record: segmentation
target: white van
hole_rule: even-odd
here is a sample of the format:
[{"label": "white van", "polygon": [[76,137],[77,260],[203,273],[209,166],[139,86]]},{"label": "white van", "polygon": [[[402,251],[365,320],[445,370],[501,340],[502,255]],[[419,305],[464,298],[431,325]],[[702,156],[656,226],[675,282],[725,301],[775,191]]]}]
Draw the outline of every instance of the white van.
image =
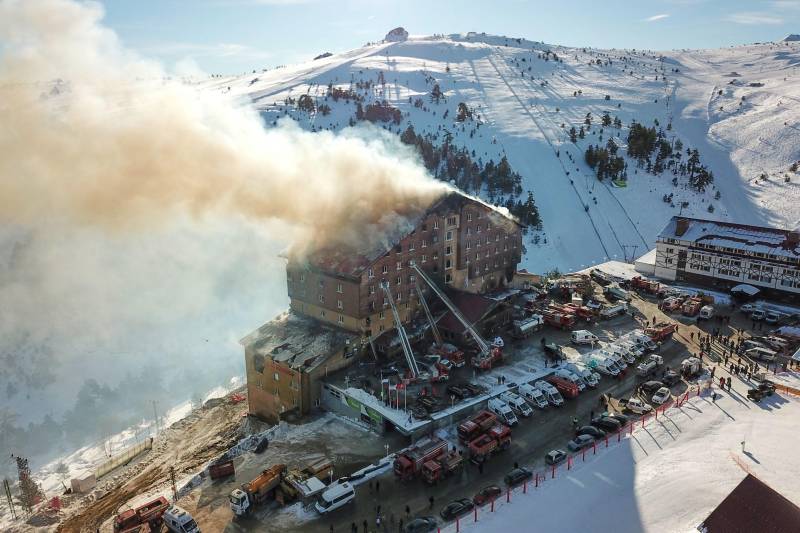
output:
[{"label": "white van", "polygon": [[714,315],[714,307],[710,305],[702,306],[699,312],[698,320],[706,320],[711,319]]},{"label": "white van", "polygon": [[527,383],[522,383],[518,389],[518,394],[531,404],[541,409],[547,408],[548,404],[547,400],[541,390]]},{"label": "white van", "polygon": [[571,333],[571,342],[575,344],[588,344],[592,345],[598,341],[598,337],[589,331],[587,330],[576,330]]},{"label": "white van", "polygon": [[488,409],[496,414],[501,422],[509,426],[515,426],[518,424],[518,420],[508,403],[498,398],[493,398],[488,401]]},{"label": "white van", "polygon": [[500,399],[506,402],[516,414],[525,417],[532,416],[533,411],[529,404],[521,397],[513,392],[508,391],[500,395]]},{"label": "white van", "polygon": [[556,370],[555,375],[568,381],[572,383],[578,387],[579,391],[584,391],[586,386],[583,380],[577,375],[571,371],[564,368],[560,368]]},{"label": "white van", "polygon": [[174,505],[169,507],[162,516],[163,521],[168,530],[177,533],[200,533],[200,530],[195,521],[189,513],[180,507]]},{"label": "white van", "polygon": [[572,373],[580,379],[584,385],[593,388],[597,386],[599,382],[599,375],[596,374],[585,368],[585,366],[570,362],[561,364],[561,368],[566,370]]},{"label": "white van", "polygon": [[751,358],[758,359],[765,361],[774,361],[778,354],[774,351],[766,348],[758,347],[755,348],[751,348],[745,351],[745,355]]},{"label": "white van", "polygon": [[627,367],[627,363],[622,355],[623,351],[618,347],[612,345],[605,347],[599,351],[600,355],[607,357],[613,361],[616,365],[620,371],[621,371]]},{"label": "white van", "polygon": [[340,482],[333,485],[322,493],[319,499],[315,504],[315,508],[321,515],[339,508],[355,500],[355,492],[352,486],[349,482]]},{"label": "white van", "polygon": [[552,385],[544,381],[537,381],[533,384],[540,389],[549,403],[557,407],[562,406],[564,402],[563,398],[556,388]]},{"label": "white van", "polygon": [[613,376],[619,376],[620,370],[614,362],[609,358],[598,354],[594,354],[586,361],[589,368],[596,370],[602,374]]}]

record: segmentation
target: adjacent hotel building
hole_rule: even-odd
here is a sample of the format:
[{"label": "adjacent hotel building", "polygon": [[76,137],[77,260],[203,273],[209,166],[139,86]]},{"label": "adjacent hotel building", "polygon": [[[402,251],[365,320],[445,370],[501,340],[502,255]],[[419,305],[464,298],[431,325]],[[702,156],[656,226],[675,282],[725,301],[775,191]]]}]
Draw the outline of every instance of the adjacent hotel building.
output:
[{"label": "adjacent hotel building", "polygon": [[789,230],[683,217],[673,217],[657,238],[655,266],[655,276],[662,279],[684,281],[727,289],[739,284],[747,284],[761,289],[766,295],[783,300],[798,298],[800,294],[800,230]]}]

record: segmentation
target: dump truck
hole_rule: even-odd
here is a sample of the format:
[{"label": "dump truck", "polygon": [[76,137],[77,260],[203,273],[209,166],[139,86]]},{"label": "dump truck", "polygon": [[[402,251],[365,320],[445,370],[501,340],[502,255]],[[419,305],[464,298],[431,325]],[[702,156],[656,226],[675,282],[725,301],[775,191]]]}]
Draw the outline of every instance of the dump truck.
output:
[{"label": "dump truck", "polygon": [[579,394],[580,391],[578,386],[574,383],[562,377],[554,376],[548,376],[546,381],[556,387],[556,388],[561,395],[566,398],[576,398]]},{"label": "dump truck", "polygon": [[630,286],[638,291],[653,295],[657,295],[661,288],[660,282],[645,279],[640,276],[634,276],[630,281]]},{"label": "dump truck", "polygon": [[450,452],[443,454],[436,459],[429,460],[423,464],[422,471],[422,476],[425,481],[430,484],[434,484],[454,473],[460,470],[463,465],[463,456],[458,451],[454,450]]},{"label": "dump truck", "polygon": [[213,463],[209,467],[209,475],[212,480],[215,480],[230,476],[235,474],[235,469],[234,462],[231,458],[226,460],[219,460]]},{"label": "dump truck", "polygon": [[170,506],[166,498],[162,496],[133,509],[128,509],[117,515],[114,521],[114,531],[117,533],[140,531],[144,527],[148,527],[152,531],[157,531],[161,528],[163,521],[162,517]]},{"label": "dump truck", "polygon": [[436,437],[432,437],[416,444],[399,453],[395,459],[393,465],[393,469],[397,478],[403,481],[412,479],[420,473],[424,464],[429,461],[434,460],[447,453],[449,444],[445,441]]},{"label": "dump truck", "polygon": [[331,481],[333,476],[333,463],[326,458],[322,458],[308,464],[304,467],[290,469],[284,476],[275,495],[275,500],[284,505],[299,499],[306,501],[322,492],[326,487],[323,481]]},{"label": "dump truck", "polygon": [[664,322],[662,322],[652,326],[648,327],[644,330],[644,334],[651,338],[655,342],[662,342],[671,336],[677,330],[677,324]]},{"label": "dump truck", "polygon": [[572,329],[576,323],[574,315],[565,313],[547,310],[541,314],[545,324],[562,329]]},{"label": "dump truck", "polygon": [[468,447],[470,454],[470,460],[474,463],[480,463],[485,461],[492,455],[506,449],[510,446],[511,438],[511,429],[501,424],[496,424],[483,434],[469,443]]},{"label": "dump truck", "polygon": [[232,491],[229,498],[231,509],[236,517],[240,517],[246,515],[256,506],[274,497],[275,490],[280,484],[286,471],[286,464],[277,464],[265,470],[251,481]]},{"label": "dump truck", "polygon": [[493,413],[487,410],[482,410],[468,420],[460,424],[457,429],[459,440],[462,444],[466,444],[482,433],[486,431],[497,423],[497,416]]}]

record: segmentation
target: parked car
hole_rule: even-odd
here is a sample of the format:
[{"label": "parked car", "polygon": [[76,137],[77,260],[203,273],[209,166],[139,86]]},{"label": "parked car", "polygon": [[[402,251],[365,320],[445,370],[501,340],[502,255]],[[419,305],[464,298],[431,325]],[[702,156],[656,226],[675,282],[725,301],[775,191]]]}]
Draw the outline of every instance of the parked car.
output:
[{"label": "parked car", "polygon": [[671,392],[669,388],[665,387],[661,387],[651,398],[651,402],[656,405],[662,405],[671,398]]},{"label": "parked car", "polygon": [[673,370],[669,370],[663,375],[662,380],[665,386],[670,387],[681,381],[681,377],[679,373]]},{"label": "parked car", "polygon": [[751,314],[751,319],[755,321],[757,321],[764,320],[766,316],[766,312],[764,310],[760,309],[755,309]]},{"label": "parked car", "polygon": [[529,470],[525,468],[515,468],[508,473],[504,478],[505,483],[510,487],[518,485],[532,478],[534,474]]},{"label": "parked car", "polygon": [[436,529],[437,525],[435,517],[430,516],[419,517],[412,520],[405,526],[404,531],[406,533],[427,533]]},{"label": "parked car", "polygon": [[641,384],[638,389],[644,394],[649,396],[653,394],[661,388],[665,386],[663,382],[655,380],[651,380]]},{"label": "parked car", "polygon": [[629,423],[631,419],[630,418],[629,416],[623,414],[615,413],[611,413],[613,414],[608,414],[602,415],[615,420],[616,420],[623,426]]},{"label": "parked car", "polygon": [[780,320],[781,316],[778,312],[774,311],[770,311],[766,313],[765,317],[765,321],[772,324],[776,323]]},{"label": "parked car", "polygon": [[470,396],[470,391],[461,385],[457,385],[453,384],[448,386],[446,390],[448,394],[454,396],[459,399],[463,399]]},{"label": "parked car", "polygon": [[473,497],[473,501],[475,505],[482,505],[487,502],[494,500],[502,494],[502,490],[499,486],[495,485],[489,485],[485,487]]},{"label": "parked car", "polygon": [[575,438],[567,443],[567,447],[570,451],[575,452],[592,445],[595,439],[592,435],[585,434],[581,434],[576,436]]},{"label": "parked car", "polygon": [[470,499],[462,498],[451,502],[443,508],[440,514],[443,519],[447,521],[453,520],[470,512],[471,512],[475,505]]},{"label": "parked car", "polygon": [[751,313],[755,310],[756,310],[756,306],[753,304],[748,303],[748,304],[741,305],[739,309],[741,312],[746,314]]},{"label": "parked car", "polygon": [[558,449],[556,450],[552,450],[545,455],[545,462],[549,465],[556,465],[566,460],[567,456],[566,452],[562,450]]},{"label": "parked car", "polygon": [[607,432],[615,432],[619,430],[623,425],[617,420],[613,418],[606,416],[598,416],[591,420],[591,425],[592,425]]},{"label": "parked car", "polygon": [[639,414],[644,414],[648,413],[654,409],[650,405],[639,398],[631,398],[626,402],[624,404],[625,408],[630,411]]},{"label": "parked car", "polygon": [[580,427],[576,431],[576,436],[583,435],[588,435],[596,439],[600,439],[606,436],[606,432],[594,426],[589,425]]}]

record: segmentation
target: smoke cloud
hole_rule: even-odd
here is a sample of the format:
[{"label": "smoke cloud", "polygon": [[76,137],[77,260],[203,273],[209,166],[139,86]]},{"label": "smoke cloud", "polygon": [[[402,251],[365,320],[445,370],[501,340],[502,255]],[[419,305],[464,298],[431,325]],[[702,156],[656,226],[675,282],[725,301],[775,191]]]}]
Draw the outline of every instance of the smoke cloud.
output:
[{"label": "smoke cloud", "polygon": [[[95,378],[102,383],[124,383],[126,375],[148,373],[174,401],[242,371],[243,360],[237,340],[286,306],[285,277],[278,253],[291,243],[305,250],[317,246],[373,246],[404,217],[427,206],[448,187],[430,178],[395,138],[373,127],[338,134],[305,132],[288,122],[267,130],[255,110],[210,91],[204,92],[170,78],[160,65],[126,50],[113,32],[101,25],[103,14],[100,4],[57,0],[1,0],[0,5],[0,343],[0,423],[23,425],[50,413],[55,417],[70,409],[84,379]],[[0,451],[7,457],[26,437],[4,442],[11,431],[0,431]],[[84,403],[91,401],[91,390],[81,396]]]},{"label": "smoke cloud", "polygon": [[257,113],[251,108],[171,80],[159,66],[124,49],[113,32],[99,25],[103,10],[97,4],[79,4],[66,0],[13,0],[0,3],[0,38],[3,44],[0,72],[0,212],[7,221],[30,224],[74,222],[118,229],[150,227],[181,211],[199,217],[211,214],[281,220],[306,233],[302,236],[312,243],[357,244],[388,228],[396,218],[428,206],[446,187],[433,179],[396,143],[374,130],[369,140],[363,132],[310,134],[288,124],[267,131]]}]

